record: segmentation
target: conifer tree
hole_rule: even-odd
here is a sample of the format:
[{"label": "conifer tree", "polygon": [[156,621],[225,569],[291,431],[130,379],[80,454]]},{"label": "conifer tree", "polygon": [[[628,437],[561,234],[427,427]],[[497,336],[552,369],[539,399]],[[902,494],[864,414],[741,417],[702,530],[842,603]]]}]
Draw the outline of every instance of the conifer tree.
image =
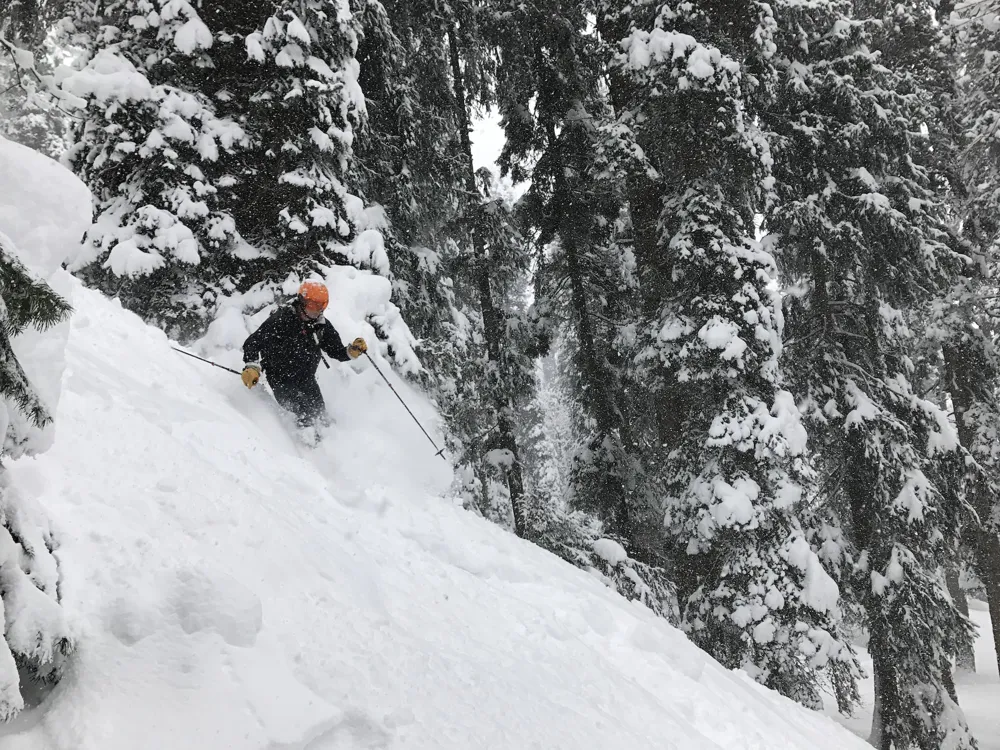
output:
[{"label": "conifer tree", "polygon": [[477,101],[489,102],[484,96],[490,89],[486,81],[492,74],[482,55],[475,8],[468,8],[460,17],[442,14],[443,31],[447,37],[456,115],[458,120],[459,150],[463,164],[464,188],[458,225],[468,244],[466,282],[474,295],[478,316],[482,322],[482,351],[475,360],[482,374],[479,403],[488,408],[479,410],[492,433],[485,447],[487,462],[502,478],[512,509],[514,530],[523,537],[528,531],[523,472],[517,438],[517,415],[520,404],[526,403],[534,380],[525,336],[528,332],[523,306],[519,312],[515,306],[524,293],[529,256],[527,244],[514,226],[509,204],[496,191],[491,176],[475,171],[471,143],[471,109]]},{"label": "conifer tree", "polygon": [[360,67],[359,81],[366,98],[368,117],[356,148],[358,175],[366,197],[384,207],[391,221],[390,259],[397,302],[415,334],[436,347],[446,335],[437,328],[450,318],[455,300],[448,276],[457,250],[449,231],[458,214],[460,194],[464,179],[448,49],[440,18],[435,18],[434,9],[415,2],[377,2],[363,1],[356,13],[363,33],[357,56]]},{"label": "conifer tree", "polygon": [[[75,646],[60,604],[59,565],[53,553],[56,543],[43,513],[11,483],[6,468],[0,463],[0,722],[8,721],[25,707],[24,680],[29,677],[41,683],[55,684]],[[50,286],[25,266],[13,241],[0,227],[0,460],[38,454],[49,446],[53,419],[50,407],[23,368],[14,345],[15,339],[29,329],[44,331],[65,320],[72,309]],[[0,9],[0,58],[8,58],[15,71],[13,82],[20,98],[16,106],[27,112],[27,100],[43,80],[34,67],[33,49],[44,27],[42,7],[28,0],[18,0]],[[0,168],[11,168],[6,159]],[[3,196],[9,207],[11,196]]]},{"label": "conifer tree", "polygon": [[901,65],[897,71],[881,66],[871,46],[871,23],[850,18],[851,5],[834,1],[805,6],[794,2],[775,3],[775,62],[781,84],[772,106],[760,111],[763,125],[769,131],[777,196],[765,218],[787,288],[788,352],[786,365],[813,436],[821,482],[818,489],[830,526],[843,528],[845,541],[828,550],[829,561],[843,567],[840,576],[849,599],[863,608],[875,673],[877,702],[872,741],[876,747],[975,747],[960,711],[948,692],[951,652],[970,627],[948,596],[938,565],[953,558],[962,508],[957,496],[944,491],[941,480],[958,444],[944,412],[914,389],[915,322],[925,315],[952,259],[938,204],[934,199],[919,129],[920,83]]},{"label": "conifer tree", "polygon": [[635,494],[637,467],[628,454],[635,442],[619,401],[621,377],[609,360],[618,359],[612,345],[618,331],[616,325],[607,323],[612,300],[624,282],[622,250],[616,243],[615,229],[623,207],[616,178],[608,174],[602,158],[595,159],[604,136],[600,126],[611,113],[601,87],[603,62],[586,35],[591,4],[555,1],[530,5],[496,2],[491,30],[502,61],[498,73],[497,99],[507,137],[501,163],[518,181],[531,173],[531,186],[521,202],[521,216],[536,233],[535,241],[544,251],[536,265],[536,314],[547,326],[561,320],[570,327],[578,404],[586,420],[573,471],[572,503],[598,515],[607,533],[630,542],[636,538],[635,508],[629,506]]},{"label": "conifer tree", "polygon": [[[623,64],[623,41],[630,38],[635,29],[653,27],[660,6],[656,2],[626,3],[619,0],[598,0],[594,14],[598,39],[606,65],[607,94],[615,117],[602,126],[603,142],[598,152],[607,165],[606,170],[618,180],[627,200],[622,247],[632,286],[640,286],[645,278],[655,274],[659,249],[659,226],[666,175],[661,174],[642,143],[647,91]],[[669,401],[670,395],[662,389],[651,392],[645,374],[636,367],[623,368],[622,391],[626,396],[628,416],[637,434],[645,434],[643,441],[648,447],[644,450],[643,463],[650,474],[663,463],[678,429],[673,417],[678,412]],[[657,314],[659,302],[654,294],[642,294],[631,300],[622,317],[631,318],[622,331],[619,348],[627,350],[626,361],[631,362],[642,346],[636,338],[636,320],[650,320]]]},{"label": "conifer tree", "polygon": [[46,55],[45,35],[65,8],[66,0],[10,0],[0,10],[0,135],[56,158],[65,148],[65,112],[60,109]]},{"label": "conifer tree", "polygon": [[962,152],[955,162],[961,177],[952,197],[963,226],[964,251],[968,256],[964,275],[941,304],[942,329],[952,335],[944,342],[947,388],[954,403],[957,426],[962,443],[975,460],[968,486],[970,500],[976,512],[978,523],[966,525],[977,573],[985,585],[994,635],[996,658],[1000,667],[1000,507],[996,490],[1000,474],[1000,452],[996,438],[1000,432],[1000,406],[995,385],[1000,366],[996,344],[995,282],[1000,244],[1000,170],[996,167],[1000,150],[1000,3],[992,1],[963,4],[953,19],[952,34],[958,63],[964,70],[956,108],[962,133]]},{"label": "conifer tree", "polygon": [[637,258],[643,347],[639,358],[655,399],[669,405],[671,429],[657,425],[669,451],[662,477],[662,510],[673,546],[685,625],[694,640],[727,666],[748,668],[764,683],[813,706],[818,701],[817,670],[850,658],[838,634],[838,590],[811,548],[799,521],[805,436],[794,399],[782,386],[780,366],[782,323],[775,290],[774,258],[753,240],[755,213],[763,207],[770,184],[768,143],[755,126],[755,113],[768,103],[773,74],[768,67],[774,22],[767,7],[749,2],[741,7],[658,3],[633,16],[620,65],[633,91],[630,128],[659,182],[662,198],[655,250]]},{"label": "conifer tree", "polygon": [[567,392],[557,356],[551,355],[536,361],[536,385],[533,398],[527,412],[527,420],[521,431],[526,466],[529,472],[526,482],[536,496],[535,505],[549,505],[567,500],[570,495],[568,470],[575,434],[573,423],[579,413]]},{"label": "conifer tree", "polygon": [[85,119],[78,127],[70,161],[98,198],[95,221],[87,237],[88,249],[73,267],[90,283],[119,296],[123,304],[187,337],[203,330],[219,294],[306,270],[314,263],[349,263],[387,274],[388,266],[380,236],[357,234],[365,206],[349,189],[353,140],[365,111],[354,54],[358,40],[357,21],[331,0],[286,0],[280,3],[166,2],[159,0],[118,0],[106,4],[93,32],[94,47],[86,67],[67,82],[67,88],[86,101]]},{"label": "conifer tree", "polygon": [[[9,482],[6,469],[0,466],[0,647],[0,722],[9,720],[24,707],[19,668],[42,681],[56,682],[74,645],[59,603],[59,576],[52,535],[39,516],[29,511],[30,505]],[[0,434],[3,440],[0,457],[15,457],[39,451],[38,432],[49,426],[54,418],[21,367],[11,341],[28,328],[44,330],[67,318],[71,307],[20,262],[12,240],[0,231]]]}]

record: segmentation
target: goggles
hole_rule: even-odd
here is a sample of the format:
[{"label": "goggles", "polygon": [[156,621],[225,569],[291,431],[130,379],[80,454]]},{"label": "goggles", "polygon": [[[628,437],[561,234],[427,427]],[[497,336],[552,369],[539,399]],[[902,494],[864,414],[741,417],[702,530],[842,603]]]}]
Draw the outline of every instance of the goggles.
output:
[{"label": "goggles", "polygon": [[301,304],[303,311],[306,316],[314,319],[320,317],[326,308],[326,305],[321,303],[305,300],[303,300]]}]

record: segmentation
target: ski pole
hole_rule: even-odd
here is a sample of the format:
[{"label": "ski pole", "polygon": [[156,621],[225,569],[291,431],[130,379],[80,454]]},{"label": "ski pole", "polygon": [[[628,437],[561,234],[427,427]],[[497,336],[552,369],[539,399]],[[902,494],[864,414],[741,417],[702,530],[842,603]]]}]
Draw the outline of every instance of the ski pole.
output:
[{"label": "ski pole", "polygon": [[318,334],[314,330],[313,334],[313,338],[318,350],[320,351],[320,357],[322,362],[327,369],[331,369],[330,365],[323,353],[320,341]]},{"label": "ski pole", "polygon": [[175,351],[185,355],[196,359],[216,367],[241,376],[241,372],[231,368],[223,366],[204,358],[198,356],[175,347],[170,347]]},{"label": "ski pole", "polygon": [[[366,357],[389,387],[397,398],[407,411],[411,417],[431,443],[433,447],[438,448],[431,437],[427,432],[399,394],[392,385],[387,378],[367,352],[364,353]],[[440,455],[444,461],[448,459],[443,455],[444,448],[436,450],[435,455]]]}]

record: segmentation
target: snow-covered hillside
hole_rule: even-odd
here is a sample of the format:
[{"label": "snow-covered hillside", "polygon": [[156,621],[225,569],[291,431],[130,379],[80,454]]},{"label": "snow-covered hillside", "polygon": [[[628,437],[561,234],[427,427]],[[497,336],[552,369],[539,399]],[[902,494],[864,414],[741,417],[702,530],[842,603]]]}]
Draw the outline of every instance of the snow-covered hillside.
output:
[{"label": "snow-covered hillside", "polygon": [[60,530],[64,603],[80,634],[75,664],[46,704],[22,714],[0,739],[3,750],[188,750],[310,748],[511,748],[846,749],[866,746],[846,730],[718,666],[662,620],[611,592],[601,582],[444,500],[450,474],[372,371],[361,363],[320,374],[338,424],[318,451],[306,453],[289,439],[266,393],[245,391],[237,377],[173,353],[165,336],[95,293],[76,286],[71,297],[75,307],[55,445],[46,455],[14,465],[12,479],[41,500]]},{"label": "snow-covered hillside", "polygon": [[[315,452],[290,439],[284,422],[266,390],[247,391],[236,376],[177,354],[164,334],[58,271],[59,284],[76,309],[69,326],[34,340],[24,356],[53,349],[36,377],[48,380],[54,406],[65,352],[54,444],[47,454],[10,464],[11,481],[25,497],[37,498],[53,520],[59,541],[60,589],[78,649],[62,683],[49,696],[22,685],[34,705],[0,730],[2,750],[239,750],[370,748],[681,748],[838,749],[865,746],[826,717],[806,711],[716,664],[643,606],[623,600],[596,579],[445,500],[451,470],[433,452],[373,369],[363,361],[319,373],[336,424]],[[7,148],[9,174],[19,173],[20,191],[7,190],[3,222],[50,267],[68,256],[90,209],[78,183],[55,165],[22,149]],[[335,283],[331,317],[348,337],[365,332],[357,290],[374,284]],[[433,409],[398,381],[423,422],[434,424]],[[215,352],[229,365],[239,364],[237,351]]]},{"label": "snow-covered hillside", "polygon": [[[312,452],[290,438],[283,420],[266,390],[246,391],[236,376],[177,354],[164,334],[59,271],[51,276],[77,308],[70,325],[20,343],[27,362],[50,347],[48,373],[34,367],[40,380],[63,373],[55,440],[47,454],[10,464],[11,481],[24,496],[39,500],[58,530],[62,597],[79,648],[64,679],[51,695],[23,686],[34,705],[0,730],[1,750],[336,750],[340,748],[604,748],[702,750],[860,750],[868,745],[827,717],[806,710],[711,661],[662,619],[614,594],[598,580],[447,501],[450,474],[371,367],[362,360],[318,373],[336,424]],[[22,150],[6,149],[24,189],[0,205],[0,216],[24,248],[44,248],[48,269],[66,253],[89,206],[75,179]],[[347,336],[364,333],[363,312],[383,303],[374,282],[334,278],[331,317]],[[959,685],[977,711],[997,693],[994,676]],[[390,375],[426,424],[434,425],[435,412],[419,395]],[[214,346],[238,336],[243,322],[231,313],[209,339]],[[236,367],[239,352],[214,350],[218,360]],[[989,732],[984,712],[972,727]],[[849,726],[863,735],[865,716]],[[55,403],[59,378],[48,386]]]}]

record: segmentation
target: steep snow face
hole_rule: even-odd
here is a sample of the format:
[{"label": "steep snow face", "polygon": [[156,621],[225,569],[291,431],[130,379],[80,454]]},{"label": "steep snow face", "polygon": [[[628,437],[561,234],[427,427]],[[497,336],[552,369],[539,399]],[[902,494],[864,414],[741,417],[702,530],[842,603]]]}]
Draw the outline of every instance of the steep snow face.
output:
[{"label": "steep snow face", "polygon": [[[318,373],[336,424],[313,452],[294,444],[266,390],[246,391],[236,376],[175,354],[165,336],[97,294],[76,286],[57,442],[47,454],[12,465],[15,483],[40,498],[59,528],[63,601],[80,634],[76,662],[53,695],[0,732],[2,750],[328,750],[390,747],[410,750],[460,748],[602,748],[704,750],[862,750],[868,745],[824,716],[806,710],[717,665],[662,620],[611,592],[600,581],[444,500],[451,474],[368,364],[362,361]],[[433,429],[433,409],[406,386],[393,382]]]}]

